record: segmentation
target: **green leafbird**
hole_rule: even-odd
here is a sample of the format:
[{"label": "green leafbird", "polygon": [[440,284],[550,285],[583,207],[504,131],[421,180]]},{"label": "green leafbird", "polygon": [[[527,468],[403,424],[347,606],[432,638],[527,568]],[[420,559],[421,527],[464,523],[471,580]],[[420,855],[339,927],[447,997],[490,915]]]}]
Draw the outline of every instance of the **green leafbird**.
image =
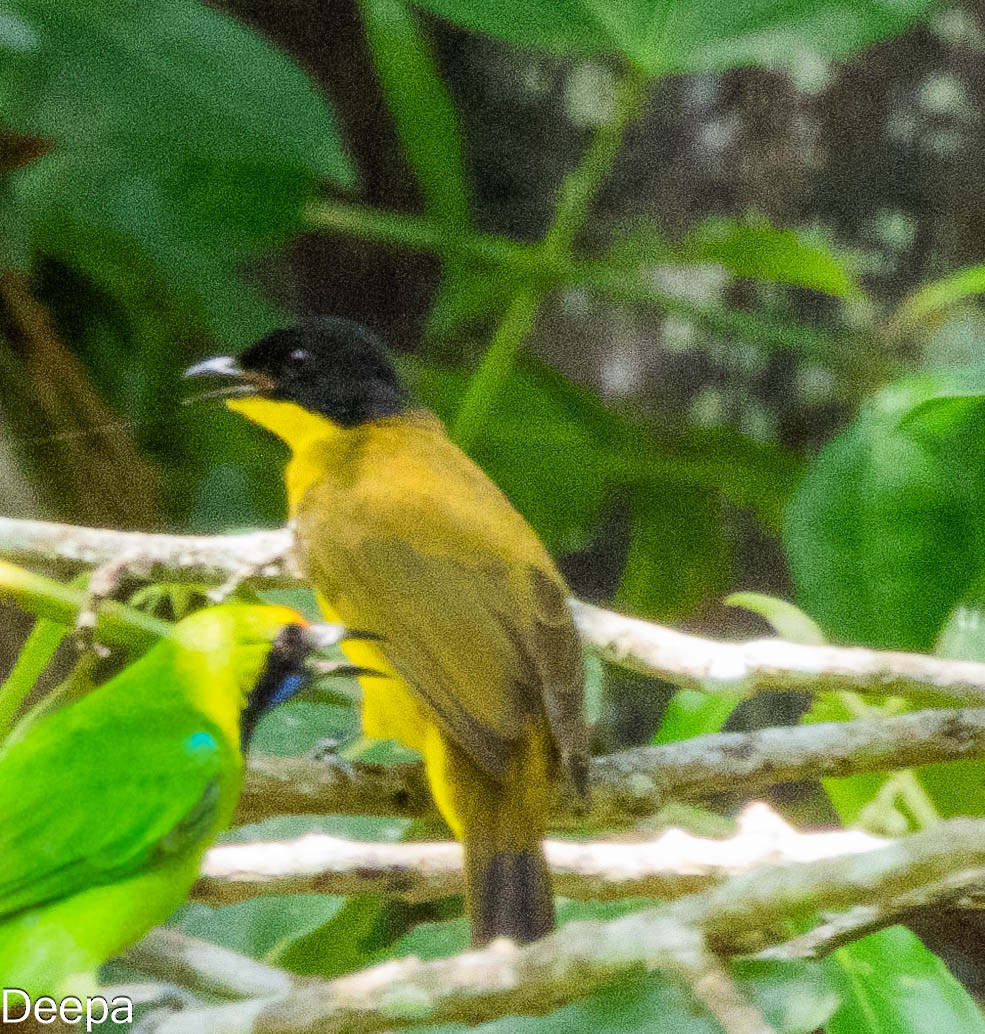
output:
[{"label": "green leafbird", "polygon": [[95,968],[163,920],[182,903],[197,878],[203,852],[232,818],[242,783],[241,731],[245,743],[263,712],[293,695],[304,681],[304,662],[311,649],[343,638],[342,627],[308,625],[296,612],[284,607],[229,604],[201,611],[175,625],[172,633],[121,673],[73,704],[36,721],[22,738],[13,737],[0,753],[0,986],[57,998],[93,994]]}]

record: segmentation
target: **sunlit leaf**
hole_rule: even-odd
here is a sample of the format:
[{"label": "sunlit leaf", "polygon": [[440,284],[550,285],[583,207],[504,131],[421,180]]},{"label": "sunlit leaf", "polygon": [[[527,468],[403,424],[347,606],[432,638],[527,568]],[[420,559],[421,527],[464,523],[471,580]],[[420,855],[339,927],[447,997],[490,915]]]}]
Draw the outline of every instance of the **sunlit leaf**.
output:
[{"label": "sunlit leaf", "polygon": [[985,1034],[985,1021],[976,1003],[939,958],[931,952],[908,930],[898,926],[878,932],[835,951],[828,964],[839,975],[844,1003],[826,1023],[826,1034],[924,1034],[932,1030],[946,1031],[950,1034]]},{"label": "sunlit leaf", "polygon": [[976,575],[985,546],[985,402],[976,393],[983,377],[980,369],[955,373],[918,376],[888,387],[867,404],[852,425],[822,451],[792,499],[785,518],[784,537],[801,605],[833,638],[885,647],[929,650],[948,613]]},{"label": "sunlit leaf", "polygon": [[713,0],[687,4],[684,0],[662,0],[657,4],[643,0],[558,0],[552,3],[532,4],[516,0],[417,0],[420,6],[465,27],[505,39],[519,46],[538,47],[559,54],[622,55],[652,74],[728,68],[743,65],[783,66],[815,56],[844,56],[874,40],[900,31],[930,7],[926,0],[911,0],[891,5],[872,0],[853,4],[831,0],[804,0],[794,5],[781,5],[765,0],[734,4]]}]

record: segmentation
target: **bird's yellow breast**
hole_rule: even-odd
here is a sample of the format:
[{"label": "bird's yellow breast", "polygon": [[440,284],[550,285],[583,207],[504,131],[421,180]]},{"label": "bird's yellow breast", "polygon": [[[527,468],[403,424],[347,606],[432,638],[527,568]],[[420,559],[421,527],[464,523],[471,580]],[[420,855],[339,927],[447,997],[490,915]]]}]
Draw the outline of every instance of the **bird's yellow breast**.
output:
[{"label": "bird's yellow breast", "polygon": [[[284,440],[293,452],[284,472],[289,512],[292,520],[306,491],[325,476],[325,453],[347,432],[332,421],[290,402],[254,397],[228,400],[227,407],[264,427]],[[362,723],[364,735],[377,739],[395,739],[410,748],[424,753],[426,748],[426,716],[417,697],[412,693],[377,646],[370,641],[349,640],[344,643],[343,650],[349,661],[355,665],[383,673],[386,677],[368,677],[359,680],[363,693]],[[331,601],[319,594],[319,606],[327,620],[346,622],[347,615],[336,610],[336,601]]]}]

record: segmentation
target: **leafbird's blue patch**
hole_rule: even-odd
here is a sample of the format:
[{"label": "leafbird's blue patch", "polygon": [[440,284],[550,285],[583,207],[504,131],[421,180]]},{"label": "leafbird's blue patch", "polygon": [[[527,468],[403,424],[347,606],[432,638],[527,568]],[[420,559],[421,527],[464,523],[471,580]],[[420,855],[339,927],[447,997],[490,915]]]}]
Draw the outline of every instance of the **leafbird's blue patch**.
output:
[{"label": "leafbird's blue patch", "polygon": [[271,698],[269,706],[274,707],[292,698],[301,687],[304,681],[303,675],[295,674],[291,674],[284,678]]},{"label": "leafbird's blue patch", "polygon": [[204,730],[201,730],[194,733],[186,739],[184,746],[187,753],[194,756],[198,754],[215,752],[218,748],[218,744],[212,735]]}]

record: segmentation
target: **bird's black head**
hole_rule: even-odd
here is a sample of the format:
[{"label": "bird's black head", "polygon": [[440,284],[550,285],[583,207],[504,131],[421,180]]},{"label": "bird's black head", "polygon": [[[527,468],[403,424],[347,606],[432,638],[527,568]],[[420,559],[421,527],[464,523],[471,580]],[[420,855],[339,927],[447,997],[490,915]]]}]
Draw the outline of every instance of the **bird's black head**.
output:
[{"label": "bird's black head", "polygon": [[306,409],[325,416],[346,428],[401,412],[406,407],[406,395],[385,347],[377,337],[359,324],[338,317],[319,317],[306,320],[291,328],[275,330],[254,344],[238,358],[239,365],[246,377],[267,397],[296,403]]},{"label": "bird's black head", "polygon": [[288,624],[279,632],[271,647],[261,674],[249,694],[246,705],[241,714],[241,744],[244,751],[248,746],[259,722],[267,711],[290,699],[310,681],[310,673],[307,663],[315,645],[300,624]]}]

